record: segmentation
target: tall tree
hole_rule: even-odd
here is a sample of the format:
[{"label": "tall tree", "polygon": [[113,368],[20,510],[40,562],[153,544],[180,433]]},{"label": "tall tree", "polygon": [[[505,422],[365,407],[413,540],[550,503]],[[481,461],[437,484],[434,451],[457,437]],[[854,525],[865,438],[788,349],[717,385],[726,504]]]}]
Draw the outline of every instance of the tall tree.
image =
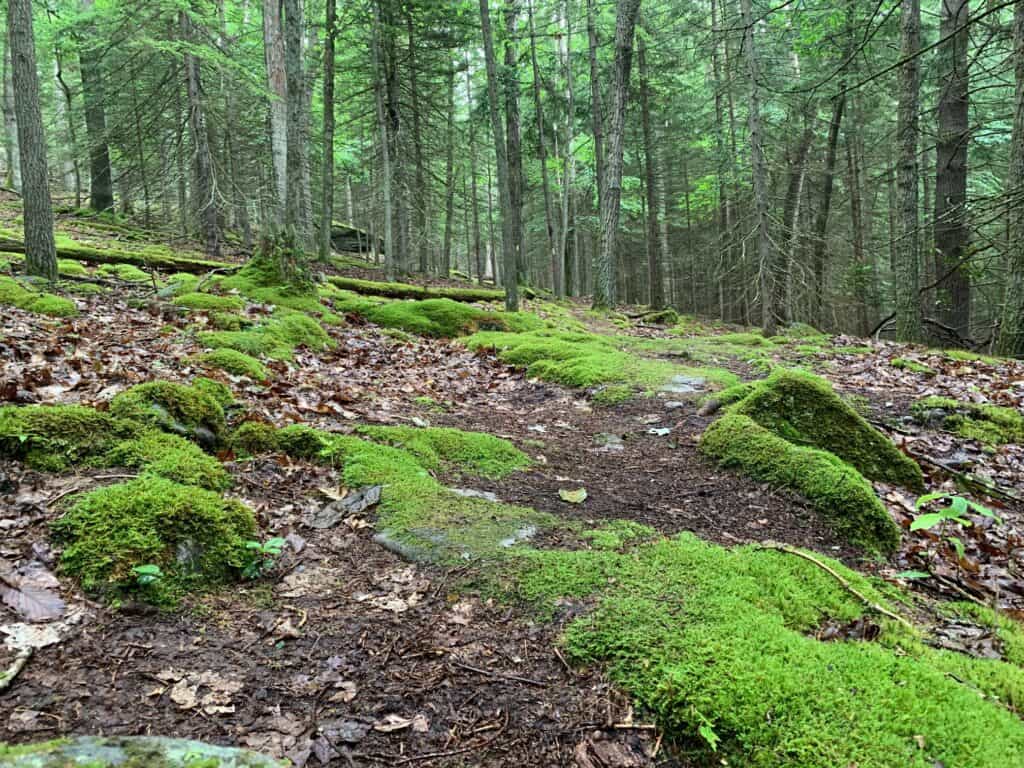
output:
[{"label": "tall tree", "polygon": [[279,227],[283,222],[287,185],[288,102],[287,97],[287,75],[285,65],[285,48],[282,21],[282,0],[263,0],[264,59],[269,95],[269,120],[274,200],[273,211]]},{"label": "tall tree", "polygon": [[326,261],[331,254],[331,235],[334,207],[334,159],[335,105],[334,101],[335,77],[336,0],[326,0],[325,17],[324,71],[323,92],[323,168],[319,253],[321,259]]},{"label": "tall tree", "polygon": [[1024,246],[1024,150],[1024,3],[1019,2],[1014,5],[1013,32],[1013,59],[1015,75],[1014,115],[1006,190],[1008,222],[1007,277],[1002,318],[997,347],[998,354],[1024,357]]},{"label": "tall tree", "polygon": [[640,0],[617,0],[614,67],[612,89],[612,106],[610,110],[604,171],[603,195],[601,199],[601,228],[599,245],[594,263],[594,306],[608,308],[616,301],[616,279],[617,239],[619,223],[623,166],[625,117],[628,98],[635,26],[640,7]]},{"label": "tall tree", "polygon": [[[90,151],[90,208],[97,211],[105,211],[114,208],[111,165],[107,136],[104,76],[102,62],[103,50],[92,37],[95,28],[90,23],[85,30],[89,38],[79,51],[79,61],[87,135]],[[82,9],[91,14],[94,8],[94,0],[82,0]]]},{"label": "tall tree", "polygon": [[386,111],[387,69],[385,49],[382,41],[383,27],[380,0],[376,0],[373,6],[372,49],[375,81],[374,85],[377,122],[380,137],[382,190],[384,221],[384,242],[385,276],[390,281],[394,281],[396,274],[393,210],[393,166],[391,160],[391,139]]},{"label": "tall tree", "polygon": [[505,3],[504,10],[505,29],[503,82],[505,86],[505,108],[510,207],[507,212],[512,221],[513,248],[515,252],[517,282],[528,283],[523,218],[525,184],[522,153],[521,116],[519,103],[520,83],[518,76],[517,23],[517,0]]},{"label": "tall tree", "polygon": [[449,278],[451,270],[451,258],[454,218],[454,195],[455,191],[454,170],[455,103],[454,97],[455,89],[455,67],[453,62],[448,68],[447,77],[447,104],[448,124],[445,143],[445,173],[446,189],[444,237],[441,262],[439,272],[442,277]]},{"label": "tall tree", "polygon": [[304,88],[302,0],[284,0],[284,13],[285,67],[287,79],[287,139],[286,170],[287,186],[284,224],[286,232],[296,245],[304,248],[308,247],[308,237],[303,214],[303,157],[301,144],[303,136],[303,94]]},{"label": "tall tree", "polygon": [[778,295],[774,289],[773,252],[769,229],[769,204],[768,175],[762,127],[760,95],[760,64],[756,42],[755,29],[751,0],[741,0],[741,10],[743,30],[743,47],[749,82],[749,97],[748,116],[756,224],[758,269],[762,311],[762,328],[765,336],[774,336],[777,332],[780,313],[773,301]]},{"label": "tall tree", "polygon": [[537,54],[537,37],[534,18],[533,0],[528,1],[528,12],[534,105],[536,121],[538,152],[538,159],[540,163],[545,212],[545,227],[548,251],[551,267],[551,280],[553,289],[556,295],[561,295],[563,291],[561,284],[562,261],[556,249],[558,237],[556,233],[552,194],[548,170],[544,115],[541,94],[541,78]]},{"label": "tall tree", "polygon": [[500,205],[499,215],[502,223],[502,264],[506,294],[505,306],[508,311],[518,311],[517,263],[514,242],[513,220],[511,216],[512,204],[510,189],[508,157],[504,131],[501,120],[499,102],[497,64],[495,55],[488,0],[480,0],[481,27],[483,36],[489,108],[495,149]]},{"label": "tall tree", "polygon": [[31,0],[9,0],[7,16],[9,48],[11,52],[12,78],[22,174],[25,263],[27,273],[53,280],[57,279],[57,270],[53,212],[49,186],[45,140],[41,110],[39,84],[36,60]]},{"label": "tall tree", "polygon": [[638,65],[640,81],[641,118],[644,143],[645,185],[647,204],[647,221],[646,242],[649,292],[648,301],[652,310],[661,310],[665,303],[659,244],[659,218],[660,208],[658,200],[657,185],[656,151],[651,123],[649,75],[647,65],[645,34],[643,30],[638,37],[637,47]]},{"label": "tall tree", "polygon": [[896,311],[897,337],[900,341],[913,342],[920,341],[922,336],[922,323],[919,290],[919,254],[918,155],[920,73],[919,52],[921,43],[920,22],[920,0],[903,0],[900,23],[901,45],[900,51],[902,63],[899,75],[897,132],[898,148],[897,172],[898,212],[894,253],[895,268],[894,293]]},{"label": "tall tree", "polygon": [[20,192],[22,185],[21,163],[15,105],[14,100],[14,89],[12,75],[11,50],[9,40],[5,41],[3,67],[3,108],[5,137],[6,165],[7,177],[4,182],[15,191]]},{"label": "tall tree", "polygon": [[939,47],[941,80],[937,118],[934,237],[940,318],[964,338],[970,333],[971,290],[966,251],[969,238],[966,203],[967,193],[967,161],[970,132],[968,121],[968,33],[969,7],[968,0],[941,0],[940,34],[944,41]]},{"label": "tall tree", "polygon": [[594,154],[597,185],[597,193],[599,210],[603,210],[601,203],[605,175],[604,170],[604,121],[605,117],[602,100],[597,53],[599,44],[598,40],[594,4],[594,0],[586,0],[588,43],[588,55],[590,71],[591,111],[592,128],[594,143]]}]

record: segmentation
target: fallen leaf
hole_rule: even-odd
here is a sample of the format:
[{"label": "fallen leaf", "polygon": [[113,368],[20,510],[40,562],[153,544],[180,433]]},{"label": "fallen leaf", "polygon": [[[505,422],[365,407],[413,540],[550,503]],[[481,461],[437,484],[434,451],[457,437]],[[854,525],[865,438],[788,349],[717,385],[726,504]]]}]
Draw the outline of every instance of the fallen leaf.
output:
[{"label": "fallen leaf", "polygon": [[585,488],[580,488],[575,490],[561,489],[559,491],[559,496],[564,502],[575,504],[581,504],[589,497]]}]

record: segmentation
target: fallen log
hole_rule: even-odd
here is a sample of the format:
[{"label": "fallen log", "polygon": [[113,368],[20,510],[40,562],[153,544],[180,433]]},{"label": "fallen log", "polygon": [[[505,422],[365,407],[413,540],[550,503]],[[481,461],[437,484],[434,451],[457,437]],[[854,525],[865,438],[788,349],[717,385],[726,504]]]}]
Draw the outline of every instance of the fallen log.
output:
[{"label": "fallen log", "polygon": [[327,281],[338,288],[366,295],[372,295],[398,299],[419,299],[443,298],[463,302],[479,302],[504,301],[504,291],[484,288],[431,287],[400,283],[378,282],[338,276],[330,276]]},{"label": "fallen log", "polygon": [[[241,265],[204,259],[182,257],[169,254],[98,249],[84,245],[76,244],[72,246],[57,246],[57,257],[97,264],[131,264],[136,266],[175,272],[204,273],[214,269],[233,271],[239,269]],[[24,242],[8,237],[0,237],[0,252],[24,255]]]}]

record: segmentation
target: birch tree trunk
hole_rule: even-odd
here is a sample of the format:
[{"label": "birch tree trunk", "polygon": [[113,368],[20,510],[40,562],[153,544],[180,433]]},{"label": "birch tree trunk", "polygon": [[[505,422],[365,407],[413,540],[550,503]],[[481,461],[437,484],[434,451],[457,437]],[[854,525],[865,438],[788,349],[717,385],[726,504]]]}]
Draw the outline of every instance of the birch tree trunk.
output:
[{"label": "birch tree trunk", "polygon": [[53,212],[48,179],[45,138],[42,121],[38,75],[36,61],[31,0],[9,0],[7,14],[9,48],[11,52],[12,79],[22,174],[22,190],[26,273],[52,280],[57,280],[57,270]]}]

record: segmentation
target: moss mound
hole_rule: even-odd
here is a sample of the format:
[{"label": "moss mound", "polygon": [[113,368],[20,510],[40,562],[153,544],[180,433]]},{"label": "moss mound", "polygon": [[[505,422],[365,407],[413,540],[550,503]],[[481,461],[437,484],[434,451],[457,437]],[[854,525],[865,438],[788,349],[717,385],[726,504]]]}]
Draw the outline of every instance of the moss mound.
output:
[{"label": "moss mound", "polygon": [[466,340],[467,345],[473,350],[488,349],[495,350],[501,360],[517,367],[525,368],[528,375],[572,387],[581,388],[611,385],[630,385],[649,391],[655,390],[681,375],[704,379],[711,383],[727,386],[736,383],[737,378],[726,370],[706,368],[687,368],[662,360],[649,359],[619,349],[616,339],[595,334],[552,331],[537,331],[526,333],[479,332]]},{"label": "moss mound", "polygon": [[912,415],[920,422],[926,424],[936,424],[967,439],[973,439],[991,445],[1024,444],[1024,415],[1012,408],[958,401],[951,398],[932,396],[918,401],[912,406]]},{"label": "moss mound", "polygon": [[507,314],[485,310],[445,298],[417,301],[398,301],[366,307],[360,313],[372,322],[385,327],[398,329],[424,336],[440,338],[453,338],[468,335],[482,329],[505,330],[524,330],[529,327],[536,328],[543,324],[540,320],[524,314]]},{"label": "moss mound", "polygon": [[121,280],[129,282],[144,282],[150,280],[149,274],[133,264],[122,263],[118,264],[103,264],[97,269],[97,273],[105,276],[114,277]]},{"label": "moss mound", "polygon": [[172,596],[190,589],[226,582],[243,563],[245,541],[254,537],[257,528],[252,511],[239,502],[225,499],[216,493],[158,477],[145,476],[135,480],[98,489],[81,497],[63,517],[53,523],[53,533],[65,546],[61,559],[61,570],[78,579],[86,590],[103,592],[133,585],[133,567],[149,564],[158,565],[163,573],[161,584]]},{"label": "moss mound", "polygon": [[225,433],[226,423],[223,408],[217,397],[202,385],[190,386],[168,381],[154,381],[135,386],[115,396],[110,405],[110,412],[117,417],[151,425],[163,430],[197,439],[202,442],[219,441]]},{"label": "moss mound", "polygon": [[[475,302],[504,301],[504,292],[500,290],[477,288],[453,288],[445,287],[437,288],[390,282],[380,282],[335,276],[329,278],[329,282],[340,289],[355,293],[399,299],[418,299],[445,298],[457,301]],[[366,267],[365,263],[357,266]]]},{"label": "moss mound", "polygon": [[701,438],[701,450],[725,467],[739,469],[758,480],[791,489],[803,496],[851,542],[868,550],[890,552],[899,544],[899,531],[878,499],[870,483],[853,467],[827,451],[793,444],[740,413],[728,413],[711,425]]},{"label": "moss mound", "polygon": [[[822,642],[812,637],[825,620],[842,624],[862,618],[865,608],[830,575],[799,557],[750,547],[723,549],[685,534],[618,553],[607,551],[529,551],[519,554],[518,591],[523,598],[551,607],[561,599],[597,595],[597,610],[567,627],[563,643],[575,661],[607,663],[611,677],[653,713],[679,747],[709,755],[708,739],[720,740],[714,761],[757,768],[831,768],[855,765],[876,768],[932,768],[936,765],[1000,768],[1024,761],[1024,724],[1001,703],[1015,704],[1011,694],[1024,682],[1024,671],[1014,665],[928,649],[916,634],[884,620],[878,642]],[[886,590],[827,557],[822,559],[871,600],[891,607]]]},{"label": "moss mound", "polygon": [[287,360],[292,359],[295,348],[302,346],[318,351],[326,349],[332,345],[330,338],[321,326],[312,318],[302,314],[289,312],[283,315],[273,317],[265,324],[241,331],[208,331],[199,333],[199,340],[208,347],[232,349],[250,356],[265,356],[272,359]]},{"label": "moss mound", "polygon": [[186,485],[191,485],[211,490],[224,491],[231,485],[230,477],[218,460],[207,454],[194,443],[177,435],[154,431],[147,431],[139,437],[117,443],[104,457],[104,463],[110,466],[119,466],[141,469],[149,473]]},{"label": "moss mound", "polygon": [[356,429],[358,433],[375,441],[400,448],[414,455],[425,468],[435,470],[456,467],[481,477],[500,478],[526,467],[530,464],[529,458],[507,441],[485,433],[469,432],[448,428],[420,428],[400,426],[390,427],[369,426]]},{"label": "moss mound", "polygon": [[38,406],[0,406],[0,454],[22,460],[33,468],[41,471],[60,472],[75,464],[106,466],[105,457],[118,443],[137,436],[141,430],[137,425],[91,408],[75,405]]},{"label": "moss mound", "polygon": [[830,452],[854,467],[869,479],[893,483],[917,490],[923,489],[923,476],[917,464],[902,452],[884,435],[876,430],[861,416],[838,396],[824,379],[798,371],[778,369],[765,380],[755,383],[748,394],[731,407],[732,412],[747,416],[773,433],[796,445],[809,446]]},{"label": "moss mound", "polygon": [[86,277],[90,274],[84,265],[77,261],[66,259],[58,259],[58,273],[63,276],[74,277]]},{"label": "moss mound", "polygon": [[936,375],[936,371],[929,366],[908,358],[898,357],[890,360],[890,365],[895,368],[924,375],[930,377]]},{"label": "moss mound", "polygon": [[33,313],[56,317],[69,317],[77,315],[77,308],[73,301],[51,294],[28,288],[13,278],[0,275],[0,305],[13,306]]},{"label": "moss mound", "polygon": [[245,376],[257,381],[265,381],[270,377],[267,368],[258,360],[251,356],[233,349],[221,348],[197,355],[194,359],[201,364],[222,370],[236,376]]},{"label": "moss mound", "polygon": [[174,299],[173,304],[191,309],[205,311],[234,311],[241,310],[244,306],[244,301],[236,296],[223,296],[214,294],[193,292],[183,294]]}]

